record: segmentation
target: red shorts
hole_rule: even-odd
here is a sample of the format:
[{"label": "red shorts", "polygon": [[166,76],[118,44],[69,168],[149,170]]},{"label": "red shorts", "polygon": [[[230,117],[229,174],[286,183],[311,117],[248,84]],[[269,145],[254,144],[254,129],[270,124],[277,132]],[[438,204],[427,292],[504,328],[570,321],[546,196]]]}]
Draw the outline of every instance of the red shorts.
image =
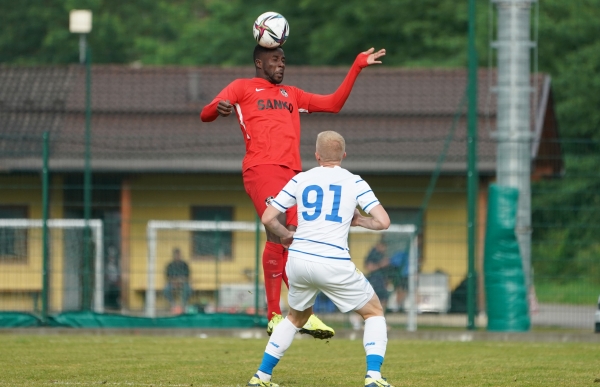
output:
[{"label": "red shorts", "polygon": [[[243,172],[243,181],[245,189],[252,201],[259,217],[261,217],[267,206],[267,201],[270,198],[275,198],[283,188],[298,172],[284,166],[269,164],[252,166]],[[298,226],[297,210],[296,205],[286,210],[286,225]]]}]

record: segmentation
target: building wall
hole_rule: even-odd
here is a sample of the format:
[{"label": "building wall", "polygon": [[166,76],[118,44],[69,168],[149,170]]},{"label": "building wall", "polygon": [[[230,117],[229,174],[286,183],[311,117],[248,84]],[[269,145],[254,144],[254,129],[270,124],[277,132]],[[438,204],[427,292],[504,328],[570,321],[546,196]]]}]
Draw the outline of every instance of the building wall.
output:
[{"label": "building wall", "polygon": [[[146,227],[149,220],[191,220],[191,206],[230,206],[234,208],[233,220],[252,222],[256,220],[253,206],[246,194],[239,174],[220,175],[216,174],[149,174],[130,177],[131,191],[131,216],[128,266],[120,269],[130,271],[129,307],[134,310],[143,310],[145,290],[147,286],[147,249]],[[467,259],[466,232],[466,198],[465,179],[461,177],[440,177],[425,215],[424,242],[422,246],[422,272],[443,271],[449,275],[452,288],[456,287],[466,275]],[[158,234],[157,269],[155,276],[156,289],[163,289],[165,284],[164,270],[171,258],[172,248],[180,248],[186,261],[190,263],[192,275],[192,287],[196,290],[211,292],[220,285],[232,283],[253,284],[256,255],[256,237],[254,232],[234,232],[233,237],[233,260],[220,262],[192,259],[190,232],[161,230]],[[25,264],[0,264],[0,308],[5,309],[30,310],[33,304],[32,297],[15,297],[14,291],[19,289],[41,291],[41,230],[32,230],[29,237],[28,258]],[[363,176],[386,208],[419,208],[430,177],[384,176]],[[40,175],[25,176],[0,176],[0,186],[5,187],[0,198],[0,204],[15,204],[28,206],[30,218],[42,218]],[[63,240],[61,231],[53,230],[51,248],[50,309],[59,311],[62,307],[63,260]],[[364,269],[364,260],[370,250],[380,237],[376,234],[361,235],[351,234],[350,245],[353,260],[359,269]],[[63,218],[63,178],[56,174],[52,180],[51,203],[51,218]],[[265,237],[261,231],[259,241],[258,260],[260,264]],[[258,271],[262,282],[262,269]]]},{"label": "building wall", "polygon": [[[234,208],[233,221],[255,221],[254,209],[242,186],[241,175],[235,175],[143,175],[131,179],[131,191],[132,213],[130,257],[131,271],[130,308],[135,309],[142,308],[144,291],[147,286],[147,263],[148,251],[146,233],[146,226],[149,220],[191,220],[191,206],[230,206]],[[192,246],[191,233],[187,231],[163,231],[157,233],[157,261],[155,277],[156,289],[163,289],[165,285],[164,270],[171,259],[173,247],[180,248],[184,259],[190,264],[192,288],[196,290],[214,290],[219,284],[236,283],[250,283],[254,280],[246,275],[248,271],[252,272],[255,265],[255,233],[237,232],[233,234],[233,260],[217,263],[213,261],[196,260],[192,258]]]},{"label": "building wall", "polygon": [[[146,225],[149,220],[191,220],[191,207],[197,205],[234,206],[234,221],[255,221],[254,209],[242,186],[241,175],[181,175],[143,175],[132,180],[131,270],[130,306],[134,309],[142,308],[144,291],[147,286],[146,264],[148,252],[146,238]],[[466,275],[466,198],[464,177],[442,177],[438,183],[425,216],[422,272],[443,271],[449,275],[451,286],[456,287]],[[219,263],[218,269],[214,262],[191,260],[191,233],[182,231],[159,231],[157,247],[157,272],[155,276],[156,289],[163,289],[165,285],[164,269],[170,260],[172,248],[181,248],[185,260],[189,262],[192,273],[192,287],[197,290],[213,290],[219,285],[230,283],[252,283],[253,279],[246,273],[252,273],[255,265],[255,234],[248,232],[234,232],[233,261]],[[363,176],[370,184],[385,207],[396,208],[419,208],[423,199],[423,193],[429,181],[426,177]],[[364,269],[364,260],[370,250],[380,237],[376,234],[360,235],[353,234],[349,242],[353,260],[359,269]],[[264,243],[264,236],[261,232],[259,247],[259,263]],[[168,187],[186,187],[186,189],[172,189]],[[262,277],[262,269],[258,272]]]},{"label": "building wall", "polygon": [[[0,262],[0,310],[33,310],[36,303],[38,308],[41,308],[39,295],[42,290],[42,228],[29,228],[27,232],[27,258],[22,262]],[[0,175],[0,206],[22,206],[26,208],[29,219],[42,219],[42,183],[39,175]],[[49,310],[60,309],[60,296],[62,264],[62,234],[61,230],[51,229],[50,234],[50,263],[52,270],[50,279]],[[54,176],[51,182],[50,201],[50,218],[62,218],[62,177]]]},{"label": "building wall", "polygon": [[[423,236],[424,240],[421,255],[421,272],[426,273],[441,271],[449,275],[451,288],[455,288],[466,277],[467,267],[467,236],[466,231],[467,209],[466,180],[462,177],[441,177],[438,181],[425,213]],[[425,189],[429,183],[429,177],[385,176],[361,176],[368,181],[385,208],[419,208],[423,202]],[[359,248],[353,258],[359,267],[367,253]]]}]

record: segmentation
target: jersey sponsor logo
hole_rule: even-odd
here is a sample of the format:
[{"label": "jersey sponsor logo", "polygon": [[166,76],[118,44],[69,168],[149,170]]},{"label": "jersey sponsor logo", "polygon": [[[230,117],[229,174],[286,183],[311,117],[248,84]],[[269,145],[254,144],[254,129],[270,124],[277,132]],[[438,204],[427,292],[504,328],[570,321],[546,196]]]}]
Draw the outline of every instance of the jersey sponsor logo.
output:
[{"label": "jersey sponsor logo", "polygon": [[265,90],[264,88],[260,88],[259,90],[259,88],[255,88],[256,92],[259,92]]},{"label": "jersey sponsor logo", "polygon": [[272,196],[270,196],[266,198],[265,201],[266,205],[269,206],[271,205],[271,203],[274,199],[274,197]]},{"label": "jersey sponsor logo", "polygon": [[258,110],[262,110],[277,109],[287,110],[291,113],[293,112],[294,108],[292,104],[286,101],[283,101],[275,99],[271,100],[267,99],[268,100],[264,100],[260,99],[262,100],[258,100],[257,105]]},{"label": "jersey sponsor logo", "polygon": [[281,88],[280,87],[280,91],[283,96],[287,98],[288,96],[288,95],[285,89]]}]

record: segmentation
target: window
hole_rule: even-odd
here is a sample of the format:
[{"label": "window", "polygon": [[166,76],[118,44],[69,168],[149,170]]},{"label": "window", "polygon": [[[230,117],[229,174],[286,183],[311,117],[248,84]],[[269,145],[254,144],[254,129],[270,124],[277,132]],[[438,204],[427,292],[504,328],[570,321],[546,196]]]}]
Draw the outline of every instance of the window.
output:
[{"label": "window", "polygon": [[[208,260],[215,260],[217,252],[221,260],[232,260],[232,241],[233,239],[231,231],[215,231],[192,231],[192,245],[193,259]],[[191,216],[192,220],[209,221],[233,221],[233,207],[201,206],[191,208]]]},{"label": "window", "polygon": [[[25,263],[27,259],[27,229],[23,229],[0,227],[0,263]],[[22,219],[28,217],[26,206],[0,206],[0,219]]]}]

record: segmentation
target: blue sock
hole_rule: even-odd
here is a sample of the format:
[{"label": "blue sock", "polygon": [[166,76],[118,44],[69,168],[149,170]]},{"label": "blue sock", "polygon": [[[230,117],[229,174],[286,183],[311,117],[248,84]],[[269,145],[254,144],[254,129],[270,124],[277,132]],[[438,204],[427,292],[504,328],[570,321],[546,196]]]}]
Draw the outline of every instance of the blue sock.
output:
[{"label": "blue sock", "polygon": [[262,362],[260,366],[259,367],[259,371],[263,372],[266,374],[272,375],[274,367],[278,364],[279,360],[275,357],[271,355],[270,355],[265,352],[263,356]]},{"label": "blue sock", "polygon": [[378,355],[367,355],[366,357],[367,369],[367,373],[370,371],[375,371],[379,373],[380,373],[382,364],[384,359],[382,356]]}]

